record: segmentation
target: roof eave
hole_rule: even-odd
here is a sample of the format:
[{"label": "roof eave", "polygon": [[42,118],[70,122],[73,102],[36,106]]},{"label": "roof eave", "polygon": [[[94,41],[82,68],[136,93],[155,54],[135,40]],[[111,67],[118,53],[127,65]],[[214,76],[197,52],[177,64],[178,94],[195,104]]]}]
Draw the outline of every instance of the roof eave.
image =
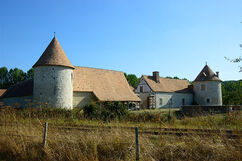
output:
[{"label": "roof eave", "polygon": [[60,65],[50,64],[43,64],[41,65],[33,65],[33,69],[34,68],[41,66],[55,66],[68,67],[74,69],[76,68],[73,66]]}]

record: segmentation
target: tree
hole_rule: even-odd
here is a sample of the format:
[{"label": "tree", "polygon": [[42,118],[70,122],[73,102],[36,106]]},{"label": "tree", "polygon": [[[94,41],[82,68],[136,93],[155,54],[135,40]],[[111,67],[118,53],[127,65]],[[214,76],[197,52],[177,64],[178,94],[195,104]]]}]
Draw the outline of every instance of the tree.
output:
[{"label": "tree", "polygon": [[240,92],[242,89],[242,84],[239,83],[239,81],[224,81],[223,83],[222,81],[222,85],[223,103],[225,105],[241,105],[242,103],[242,93]]},{"label": "tree", "polygon": [[10,85],[12,85],[22,81],[26,80],[25,77],[26,79],[26,74],[23,70],[16,68],[12,69],[9,70],[7,78]]},{"label": "tree", "polygon": [[135,74],[128,74],[124,73],[125,76],[127,80],[132,87],[136,88],[139,82],[139,80]]},{"label": "tree", "polygon": [[[227,57],[224,58],[229,61],[234,63],[238,63],[242,62],[242,57],[240,56],[237,58],[231,59]],[[239,72],[242,72],[242,66],[239,65]],[[242,49],[242,44],[240,46]]]},{"label": "tree", "polygon": [[34,69],[32,67],[31,69],[27,71],[26,76],[26,80],[29,80],[34,78]]},{"label": "tree", "polygon": [[[240,55],[238,58],[230,59],[232,58],[225,57],[225,59],[229,61],[234,63],[238,63],[242,62],[242,58]],[[239,67],[239,72],[242,72],[242,67],[240,64]],[[240,44],[240,48],[242,49],[242,44]],[[242,23],[242,22],[241,21],[241,23]]]},{"label": "tree", "polygon": [[7,88],[8,84],[7,80],[8,70],[6,67],[1,67],[0,70],[0,88]]}]

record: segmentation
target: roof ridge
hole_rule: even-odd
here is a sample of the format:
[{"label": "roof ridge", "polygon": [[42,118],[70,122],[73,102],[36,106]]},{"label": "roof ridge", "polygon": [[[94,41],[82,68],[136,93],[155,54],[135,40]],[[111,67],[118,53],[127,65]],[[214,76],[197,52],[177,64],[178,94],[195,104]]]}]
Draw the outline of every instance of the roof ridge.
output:
[{"label": "roof ridge", "polygon": [[[168,78],[159,76],[159,78],[166,79],[177,80],[188,81],[189,83],[189,80],[182,79]],[[154,77],[152,75],[143,75],[141,76],[145,76]]]},{"label": "roof ridge", "polygon": [[113,70],[100,68],[93,67],[89,67],[79,66],[75,66],[73,67],[82,68],[88,68],[93,69],[104,70],[118,72],[123,73],[125,72]]}]

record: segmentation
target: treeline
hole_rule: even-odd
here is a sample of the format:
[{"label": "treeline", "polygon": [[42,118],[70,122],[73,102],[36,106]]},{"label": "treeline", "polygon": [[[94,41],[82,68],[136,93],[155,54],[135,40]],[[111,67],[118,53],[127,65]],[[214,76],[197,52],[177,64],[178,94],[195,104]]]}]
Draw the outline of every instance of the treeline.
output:
[{"label": "treeline", "polygon": [[23,70],[16,68],[8,70],[6,67],[1,67],[0,70],[0,89],[6,89],[10,87],[12,85],[22,81],[32,79],[34,74],[34,70],[32,68],[26,72],[23,71]]},{"label": "treeline", "polygon": [[222,82],[222,94],[223,104],[226,105],[242,105],[242,80],[238,80],[240,81],[226,81]]}]

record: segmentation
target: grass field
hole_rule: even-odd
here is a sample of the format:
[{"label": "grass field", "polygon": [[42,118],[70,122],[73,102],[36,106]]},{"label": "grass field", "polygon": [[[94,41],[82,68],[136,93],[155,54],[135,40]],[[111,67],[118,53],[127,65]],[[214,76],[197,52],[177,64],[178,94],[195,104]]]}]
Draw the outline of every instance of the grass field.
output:
[{"label": "grass field", "polygon": [[[209,116],[204,116],[189,118],[190,117],[176,118],[176,110],[172,110],[172,119],[169,121],[167,120],[168,110],[136,111],[129,112],[128,116],[120,120],[115,120],[108,122],[97,120],[88,120],[84,118],[81,111],[69,111],[50,109],[37,109],[15,110],[11,108],[5,108],[0,111],[0,160],[62,160],[85,161],[89,160],[94,161],[119,161],[123,160],[131,161],[135,160],[135,137],[134,130],[123,129],[122,127],[134,127],[138,126],[142,131],[151,128],[162,128],[166,127],[173,128],[223,129],[242,130],[242,117],[240,112],[236,112],[228,114],[224,114]],[[236,139],[230,139],[222,135],[201,136],[197,134],[180,136],[172,135],[149,135],[140,133],[140,160],[148,161],[153,160],[213,160],[215,161],[242,160],[241,148],[242,142],[241,137]],[[44,148],[42,144],[43,140],[44,122],[49,122],[47,137],[47,146]],[[96,127],[92,130],[80,130],[70,127],[82,127],[83,125]],[[109,126],[108,131],[103,126]],[[69,127],[69,129],[60,127]]]}]

